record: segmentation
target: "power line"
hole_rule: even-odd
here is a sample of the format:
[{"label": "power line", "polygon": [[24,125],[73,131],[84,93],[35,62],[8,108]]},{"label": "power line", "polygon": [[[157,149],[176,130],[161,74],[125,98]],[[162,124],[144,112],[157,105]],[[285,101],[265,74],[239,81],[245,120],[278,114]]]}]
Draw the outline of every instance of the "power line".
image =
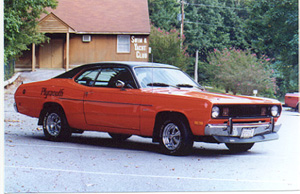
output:
[{"label": "power line", "polygon": [[197,6],[210,7],[216,8],[229,9],[245,10],[246,10],[248,9],[242,8],[231,7],[221,6],[217,6],[204,4],[200,4],[186,3],[188,5],[193,5]]},{"label": "power line", "polygon": [[[185,2],[184,0],[180,0],[182,6],[184,4],[189,5],[200,6],[216,8],[229,9],[246,10],[248,10],[243,8],[230,7],[222,6],[218,6],[203,4],[198,4]],[[191,24],[198,24],[202,25],[213,26],[223,28],[238,29],[242,29],[241,27],[237,27],[225,26],[218,25],[205,23],[199,22],[185,21],[186,23]]]},{"label": "power line", "polygon": [[241,29],[241,27],[237,27],[225,26],[210,24],[206,23],[198,22],[185,21],[185,23],[192,23],[204,25],[212,26],[224,28],[239,29]]}]

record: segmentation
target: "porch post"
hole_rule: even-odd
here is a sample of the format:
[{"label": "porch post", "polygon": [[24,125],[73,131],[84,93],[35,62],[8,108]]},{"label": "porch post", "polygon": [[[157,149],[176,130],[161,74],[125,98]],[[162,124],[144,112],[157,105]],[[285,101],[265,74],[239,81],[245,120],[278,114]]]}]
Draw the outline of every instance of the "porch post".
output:
[{"label": "porch post", "polygon": [[66,36],[67,34],[66,41],[66,71],[70,70],[69,69],[69,42],[70,36],[68,31],[67,33]]},{"label": "porch post", "polygon": [[36,62],[35,49],[35,45],[33,42],[32,47],[32,71],[35,71]]}]

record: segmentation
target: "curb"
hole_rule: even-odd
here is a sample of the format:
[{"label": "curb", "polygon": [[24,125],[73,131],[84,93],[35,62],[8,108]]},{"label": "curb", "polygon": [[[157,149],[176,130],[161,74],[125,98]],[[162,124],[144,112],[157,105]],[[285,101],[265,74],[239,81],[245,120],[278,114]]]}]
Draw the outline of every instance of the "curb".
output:
[{"label": "curb", "polygon": [[8,85],[12,84],[21,74],[22,73],[17,73],[15,74],[14,75],[14,76],[8,80],[4,81],[4,87],[6,87]]}]

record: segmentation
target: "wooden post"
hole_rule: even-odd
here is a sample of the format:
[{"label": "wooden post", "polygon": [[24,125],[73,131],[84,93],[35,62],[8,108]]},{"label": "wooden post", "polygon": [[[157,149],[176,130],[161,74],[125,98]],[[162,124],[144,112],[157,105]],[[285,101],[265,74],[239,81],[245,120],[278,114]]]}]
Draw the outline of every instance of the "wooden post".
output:
[{"label": "wooden post", "polygon": [[35,45],[33,42],[32,47],[32,71],[35,71],[36,62],[35,49]]},{"label": "wooden post", "polygon": [[69,69],[69,41],[70,37],[69,32],[67,32],[66,43],[66,71],[70,70]]},{"label": "wooden post", "polygon": [[184,23],[184,1],[182,0],[181,3],[181,15],[182,13],[181,18],[181,31],[180,35],[181,41],[181,48],[182,50],[183,42],[183,37]]}]

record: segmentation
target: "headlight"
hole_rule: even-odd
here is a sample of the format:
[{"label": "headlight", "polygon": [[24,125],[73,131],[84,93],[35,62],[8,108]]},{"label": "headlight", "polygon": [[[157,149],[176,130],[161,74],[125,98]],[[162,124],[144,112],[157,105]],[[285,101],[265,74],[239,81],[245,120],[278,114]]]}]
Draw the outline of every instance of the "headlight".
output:
[{"label": "headlight", "polygon": [[220,112],[220,111],[219,107],[215,106],[212,108],[212,118],[217,118],[219,116]]},{"label": "headlight", "polygon": [[279,111],[278,106],[275,106],[275,105],[271,107],[271,115],[275,117],[276,116],[278,116]]}]

